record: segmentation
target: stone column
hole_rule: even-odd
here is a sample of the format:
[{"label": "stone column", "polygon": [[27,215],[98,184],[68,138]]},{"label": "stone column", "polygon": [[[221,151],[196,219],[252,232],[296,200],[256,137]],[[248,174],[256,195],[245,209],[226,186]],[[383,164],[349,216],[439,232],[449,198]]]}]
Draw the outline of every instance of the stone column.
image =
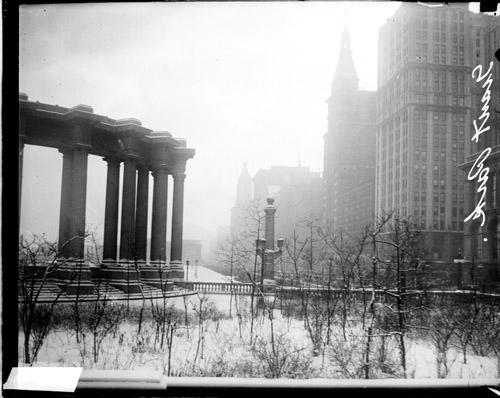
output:
[{"label": "stone column", "polygon": [[69,257],[69,247],[71,214],[72,170],[73,154],[72,150],[66,149],[60,149],[59,151],[63,154],[62,175],[61,191],[60,210],[59,224],[58,245],[58,249],[63,257]]},{"label": "stone column", "polygon": [[122,198],[121,228],[120,245],[120,260],[133,260],[135,253],[135,234],[134,230],[135,224],[135,208],[136,186],[136,160],[128,158],[124,162]]},{"label": "stone column", "polygon": [[184,279],[184,271],[182,263],[183,228],[183,215],[184,193],[184,182],[186,175],[182,172],[173,172],[174,188],[173,196],[172,219],[171,247],[170,262],[170,272],[169,277],[175,279]]},{"label": "stone column", "polygon": [[173,173],[174,187],[173,197],[172,218],[171,250],[170,261],[182,263],[183,226],[183,215],[184,193],[184,182],[186,175],[183,173]]},{"label": "stone column", "polygon": [[135,232],[136,255],[138,260],[145,262],[147,250],[147,232],[148,210],[148,200],[149,178],[149,169],[143,164],[139,164],[137,168],[138,172],[137,187],[137,200],[136,209]]},{"label": "stone column", "polygon": [[154,181],[153,196],[152,222],[151,241],[151,262],[166,262],[166,235],[167,213],[168,178],[168,173],[165,167],[158,167],[153,172]]},{"label": "stone column", "polygon": [[274,280],[274,256],[269,252],[273,252],[275,247],[275,230],[275,217],[276,209],[273,204],[275,199],[269,198],[267,200],[268,206],[264,209],[265,213],[265,251],[266,251],[263,270],[262,275],[264,280]]},{"label": "stone column", "polygon": [[276,209],[273,205],[274,199],[268,199],[268,205],[265,209],[265,236],[266,244],[265,248],[269,250],[274,250],[275,230],[275,222],[274,218],[275,218]]},{"label": "stone column", "polygon": [[106,199],[105,206],[104,240],[103,245],[103,260],[106,262],[115,262],[117,258],[117,243],[118,221],[119,186],[120,160],[113,158],[105,158],[107,165]]},{"label": "stone column", "polygon": [[87,176],[87,167],[88,153],[86,149],[76,147],[73,151],[70,200],[71,200],[70,225],[70,231],[69,238],[71,241],[69,245],[70,248],[69,257],[74,259],[83,260],[84,254],[85,230],[86,200]]}]

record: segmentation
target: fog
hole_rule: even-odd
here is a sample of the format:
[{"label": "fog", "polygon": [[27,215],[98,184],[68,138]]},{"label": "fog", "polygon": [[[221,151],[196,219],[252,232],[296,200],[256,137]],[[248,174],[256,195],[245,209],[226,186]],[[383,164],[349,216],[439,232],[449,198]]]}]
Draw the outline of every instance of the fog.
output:
[{"label": "fog", "polygon": [[[327,101],[336,64],[341,33],[346,28],[351,32],[353,56],[362,88],[376,90],[377,29],[389,18],[399,5],[395,3],[345,3],[341,2],[293,3],[233,3],[71,4],[66,5],[22,6],[20,10],[20,91],[26,93],[30,100],[70,107],[80,104],[92,105],[95,113],[114,118],[138,118],[145,127],[155,130],[166,130],[187,140],[188,146],[196,149],[196,156],[188,162],[185,195],[184,238],[202,239],[206,250],[218,227],[228,225],[230,210],[236,195],[236,181],[245,161],[252,176],[260,169],[274,165],[307,166],[314,171],[322,171],[323,137],[327,128]],[[21,230],[47,234],[52,240],[57,238],[62,156],[54,149],[26,146],[24,164]],[[87,194],[87,223],[102,233],[106,174],[105,162],[96,157],[90,157]]]}]

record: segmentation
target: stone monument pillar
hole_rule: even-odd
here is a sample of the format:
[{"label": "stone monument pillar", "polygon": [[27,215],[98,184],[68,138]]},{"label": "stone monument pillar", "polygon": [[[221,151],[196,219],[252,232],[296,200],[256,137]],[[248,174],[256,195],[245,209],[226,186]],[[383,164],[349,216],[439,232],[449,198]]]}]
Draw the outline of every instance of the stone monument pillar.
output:
[{"label": "stone monument pillar", "polygon": [[264,209],[265,213],[265,240],[259,239],[257,241],[257,254],[261,257],[262,261],[261,283],[262,283],[264,293],[273,293],[276,287],[276,283],[274,279],[274,261],[282,255],[283,239],[278,239],[277,243],[278,249],[275,248],[275,217],[276,209],[274,206],[274,198],[268,198],[267,201],[268,206]]}]

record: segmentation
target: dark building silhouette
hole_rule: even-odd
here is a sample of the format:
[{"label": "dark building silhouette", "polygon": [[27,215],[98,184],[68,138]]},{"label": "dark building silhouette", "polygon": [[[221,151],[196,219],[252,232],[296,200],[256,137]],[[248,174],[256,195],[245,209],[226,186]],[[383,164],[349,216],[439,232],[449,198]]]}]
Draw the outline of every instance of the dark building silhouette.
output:
[{"label": "dark building silhouette", "polygon": [[276,236],[286,238],[292,236],[295,231],[300,238],[308,236],[311,222],[314,226],[320,226],[322,216],[322,181],[319,172],[311,172],[308,167],[273,166],[269,169],[259,170],[253,178],[254,192],[254,199],[259,205],[259,209],[263,209],[266,205],[266,198],[271,197],[275,198],[276,216]]},{"label": "dark building silhouette", "polygon": [[338,62],[331,88],[331,95],[328,101],[328,131],[324,137],[324,164],[325,212],[324,217],[327,228],[333,231],[343,231],[353,235],[358,235],[364,226],[373,224],[374,216],[375,149],[376,117],[376,92],[359,90],[358,78],[352,57],[349,32],[344,31],[342,36]]}]

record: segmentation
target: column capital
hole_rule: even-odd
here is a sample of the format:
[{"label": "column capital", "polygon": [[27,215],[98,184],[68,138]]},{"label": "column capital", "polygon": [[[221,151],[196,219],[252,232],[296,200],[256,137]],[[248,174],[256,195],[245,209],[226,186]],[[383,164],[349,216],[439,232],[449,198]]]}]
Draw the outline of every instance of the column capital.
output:
[{"label": "column capital", "polygon": [[112,166],[119,167],[122,161],[122,159],[116,157],[106,156],[107,157],[103,157],[103,160],[108,163],[108,166]]},{"label": "column capital", "polygon": [[72,148],[66,147],[61,147],[63,148],[58,148],[58,152],[59,152],[64,156],[70,154],[72,152]]},{"label": "column capital", "polygon": [[186,174],[185,174],[184,170],[174,170],[170,173],[174,179],[175,180],[183,180],[186,178]]},{"label": "column capital", "polygon": [[70,153],[74,153],[74,151],[82,151],[88,153],[92,146],[90,145],[80,143],[76,143],[71,145],[59,148],[58,147],[58,151],[64,155]]},{"label": "column capital", "polygon": [[147,171],[151,170],[151,168],[148,162],[144,160],[138,160],[136,164],[136,167],[138,171],[143,171],[147,170]]},{"label": "column capital", "polygon": [[151,169],[153,176],[154,177],[156,178],[156,176],[161,175],[168,174],[168,169],[166,165],[153,165],[152,164]]},{"label": "column capital", "polygon": [[132,161],[138,162],[141,160],[141,156],[137,153],[128,151],[126,152],[124,152],[122,156],[123,156],[123,161],[130,160],[134,160]]}]

